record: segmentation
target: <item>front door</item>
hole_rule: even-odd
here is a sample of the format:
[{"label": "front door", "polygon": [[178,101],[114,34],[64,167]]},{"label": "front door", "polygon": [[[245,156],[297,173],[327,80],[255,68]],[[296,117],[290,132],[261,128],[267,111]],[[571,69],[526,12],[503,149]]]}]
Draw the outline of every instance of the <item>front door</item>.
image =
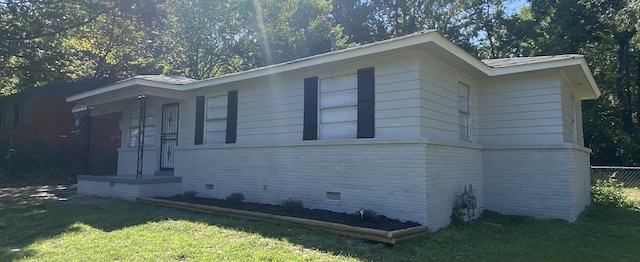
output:
[{"label": "front door", "polygon": [[177,103],[163,105],[162,112],[161,144],[160,165],[160,171],[174,171],[174,159],[175,149],[177,145],[178,133],[178,126],[179,104]]}]

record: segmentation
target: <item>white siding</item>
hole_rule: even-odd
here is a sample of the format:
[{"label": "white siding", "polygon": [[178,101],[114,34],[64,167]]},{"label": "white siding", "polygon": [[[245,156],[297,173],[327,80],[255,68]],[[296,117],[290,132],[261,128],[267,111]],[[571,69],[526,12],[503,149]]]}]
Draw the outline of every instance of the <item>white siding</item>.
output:
[{"label": "white siding", "polygon": [[442,141],[459,141],[459,130],[458,91],[459,81],[470,86],[471,86],[470,101],[470,116],[471,132],[470,141],[475,142],[475,137],[477,133],[477,100],[476,102],[477,90],[476,81],[463,73],[439,61],[428,55],[424,54],[424,58],[421,62],[420,67],[420,124],[421,136]]},{"label": "white siding", "polygon": [[237,145],[292,143],[302,141],[304,97],[304,77],[317,76],[321,79],[336,77],[357,73],[359,68],[375,67],[375,99],[376,115],[375,126],[376,138],[420,138],[420,111],[418,107],[420,103],[420,73],[419,52],[407,53],[368,59],[352,63],[345,63],[319,68],[315,70],[246,81],[213,88],[204,88],[190,93],[189,99],[181,103],[180,143],[193,145],[195,122],[195,97],[200,95],[211,96],[221,95],[230,90],[238,90],[238,114]]},{"label": "white siding", "polygon": [[572,89],[570,82],[566,77],[562,77],[562,95],[563,137],[565,143],[574,143],[574,139],[578,145],[584,145],[582,123],[582,118],[581,101],[576,98],[575,93]]},{"label": "white siding", "polygon": [[563,143],[563,125],[561,83],[557,73],[553,74],[541,72],[483,80],[478,88],[478,99],[479,143],[488,145],[493,144],[556,144]]}]

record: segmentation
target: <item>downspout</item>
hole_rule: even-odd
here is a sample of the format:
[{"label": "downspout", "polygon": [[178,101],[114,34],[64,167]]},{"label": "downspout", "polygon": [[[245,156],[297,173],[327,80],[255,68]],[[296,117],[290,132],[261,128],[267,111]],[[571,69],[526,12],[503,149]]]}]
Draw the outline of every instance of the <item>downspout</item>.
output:
[{"label": "downspout", "polygon": [[139,127],[138,133],[137,154],[137,168],[136,179],[142,179],[143,164],[144,140],[145,127],[146,115],[146,96],[147,95],[144,94],[137,96],[140,101]]}]

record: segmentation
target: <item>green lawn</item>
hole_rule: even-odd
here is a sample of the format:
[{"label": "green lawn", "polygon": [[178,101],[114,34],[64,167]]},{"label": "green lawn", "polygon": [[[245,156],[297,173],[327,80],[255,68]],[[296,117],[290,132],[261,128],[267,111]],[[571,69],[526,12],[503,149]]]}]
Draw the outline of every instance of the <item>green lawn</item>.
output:
[{"label": "green lawn", "polygon": [[40,204],[13,204],[0,207],[0,261],[638,261],[640,257],[640,210],[590,206],[573,225],[560,220],[542,221],[527,218],[495,215],[487,219],[500,221],[505,225],[499,226],[478,223],[470,227],[452,227],[392,247],[381,244],[288,225],[201,214],[118,200],[79,197],[64,201],[51,201]]}]

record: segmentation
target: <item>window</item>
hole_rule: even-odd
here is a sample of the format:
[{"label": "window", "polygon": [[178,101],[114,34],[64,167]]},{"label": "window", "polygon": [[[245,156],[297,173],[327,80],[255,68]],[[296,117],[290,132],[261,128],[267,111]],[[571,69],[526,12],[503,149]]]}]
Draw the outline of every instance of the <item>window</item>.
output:
[{"label": "window", "polygon": [[[156,135],[155,124],[154,117],[155,119],[155,107],[149,107],[145,109],[146,115],[144,133],[144,146],[150,146],[155,144],[155,139]],[[130,110],[129,133],[129,147],[136,147],[138,144],[138,138],[140,130],[140,109]]]},{"label": "window", "polygon": [[343,138],[356,138],[357,134],[358,99],[357,86],[357,75],[353,75],[324,79],[320,80],[319,117],[320,130],[319,131],[320,139]]},{"label": "window", "polygon": [[463,141],[471,141],[470,132],[470,86],[466,84],[459,82],[458,89],[458,94],[459,128],[459,139]]},{"label": "window", "polygon": [[207,143],[225,143],[226,139],[227,119],[228,95],[223,95],[212,97],[208,97],[206,103],[206,139]]},{"label": "window", "polygon": [[194,145],[202,145],[205,141],[208,143],[236,143],[237,137],[238,105],[238,90],[233,90],[224,95],[211,97],[199,96],[196,97],[195,127],[194,140]]},{"label": "window", "polygon": [[304,79],[304,103],[303,140],[329,139],[350,138],[375,138],[375,73],[373,67],[358,69],[356,74],[330,78],[320,80],[316,77],[309,77]]}]

